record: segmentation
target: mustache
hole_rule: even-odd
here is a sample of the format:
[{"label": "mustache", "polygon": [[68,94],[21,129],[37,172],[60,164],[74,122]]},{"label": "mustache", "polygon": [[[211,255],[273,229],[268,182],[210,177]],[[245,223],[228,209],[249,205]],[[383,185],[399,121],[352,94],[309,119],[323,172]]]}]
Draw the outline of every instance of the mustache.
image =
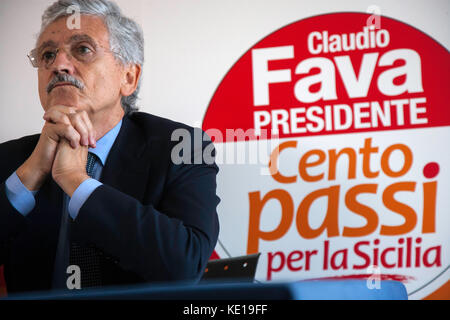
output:
[{"label": "mustache", "polygon": [[47,86],[47,93],[50,93],[58,83],[69,83],[79,89],[82,90],[84,89],[84,85],[83,82],[66,73],[58,73],[58,74],[54,76]]}]

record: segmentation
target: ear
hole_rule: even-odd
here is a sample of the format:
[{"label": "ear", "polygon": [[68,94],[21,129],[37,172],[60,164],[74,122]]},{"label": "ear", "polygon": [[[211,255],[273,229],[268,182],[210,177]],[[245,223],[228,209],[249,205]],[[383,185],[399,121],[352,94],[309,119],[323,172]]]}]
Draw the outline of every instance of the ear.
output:
[{"label": "ear", "polygon": [[141,74],[141,66],[137,64],[130,64],[126,66],[125,65],[123,72],[122,82],[120,90],[121,95],[124,96],[130,96],[136,89],[138,85]]}]

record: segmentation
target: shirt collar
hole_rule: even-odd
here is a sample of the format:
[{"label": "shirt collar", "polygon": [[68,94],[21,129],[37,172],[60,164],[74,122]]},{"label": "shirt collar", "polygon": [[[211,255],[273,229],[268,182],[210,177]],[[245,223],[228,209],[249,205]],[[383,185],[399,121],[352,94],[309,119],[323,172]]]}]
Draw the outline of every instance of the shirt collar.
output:
[{"label": "shirt collar", "polygon": [[102,138],[98,140],[96,144],[96,148],[89,148],[89,152],[90,152],[96,155],[100,160],[103,166],[105,165],[106,161],[106,160],[113,145],[117,137],[120,130],[122,124],[122,120],[120,120],[120,122],[113,128],[105,134]]}]

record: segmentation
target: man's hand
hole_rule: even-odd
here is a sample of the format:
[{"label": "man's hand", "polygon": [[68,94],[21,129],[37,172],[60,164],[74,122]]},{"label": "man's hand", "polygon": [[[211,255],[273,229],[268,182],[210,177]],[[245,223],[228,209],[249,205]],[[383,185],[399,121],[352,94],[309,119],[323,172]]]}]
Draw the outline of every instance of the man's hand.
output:
[{"label": "man's hand", "polygon": [[63,106],[56,106],[49,109],[44,115],[46,122],[44,126],[38,143],[32,154],[17,171],[17,175],[28,190],[39,190],[46,178],[52,171],[53,164],[59,143],[64,140],[68,141],[73,149],[83,146],[87,146],[96,147],[96,134],[91,122],[86,112],[84,111],[77,112],[75,108]]},{"label": "man's hand", "polygon": [[67,139],[62,139],[58,145],[52,169],[52,176],[56,183],[63,189],[65,193],[71,197],[80,184],[90,177],[86,174],[86,166],[88,150],[88,146],[78,146],[77,148],[73,149]]}]

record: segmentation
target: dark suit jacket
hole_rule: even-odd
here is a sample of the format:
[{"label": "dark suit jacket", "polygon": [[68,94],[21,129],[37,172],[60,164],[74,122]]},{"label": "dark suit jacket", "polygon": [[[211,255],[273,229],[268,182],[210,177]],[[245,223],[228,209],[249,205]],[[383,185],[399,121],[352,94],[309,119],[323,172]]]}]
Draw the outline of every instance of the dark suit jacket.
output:
[{"label": "dark suit jacket", "polygon": [[[193,136],[194,129],[185,125],[151,115],[137,112],[124,117],[122,127],[112,148],[102,173],[101,181],[105,184],[94,191],[81,208],[73,226],[85,245],[94,246],[103,257],[101,266],[104,286],[148,282],[199,279],[216,244],[219,229],[216,207],[220,200],[216,195],[216,175],[218,171],[216,164],[174,164],[171,159],[172,148],[180,142],[171,140],[172,131],[179,128],[188,130]],[[37,195],[35,208],[25,218],[13,208],[5,195],[5,181],[32,154],[40,135],[35,135],[0,144],[0,265],[5,265],[5,276],[8,292],[14,292],[51,289],[51,285],[62,210],[63,192],[50,176]],[[210,140],[199,144],[192,142],[191,159],[207,150],[214,152]]]}]

